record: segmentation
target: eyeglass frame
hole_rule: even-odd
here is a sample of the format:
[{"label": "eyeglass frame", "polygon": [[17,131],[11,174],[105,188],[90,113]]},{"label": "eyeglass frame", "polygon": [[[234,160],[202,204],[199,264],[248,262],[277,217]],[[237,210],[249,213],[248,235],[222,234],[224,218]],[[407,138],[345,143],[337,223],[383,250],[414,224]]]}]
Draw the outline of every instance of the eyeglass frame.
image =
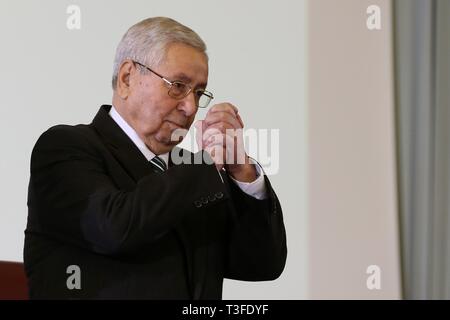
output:
[{"label": "eyeglass frame", "polygon": [[[168,95],[172,98],[179,100],[183,99],[189,95],[193,90],[194,88],[190,85],[182,81],[174,80],[176,81],[171,81],[167,79],[147,66],[137,61],[130,59],[132,62],[140,66],[145,68],[152,73],[156,75],[160,78],[167,84],[169,85]],[[170,91],[175,83],[181,84],[185,86],[189,89],[184,95],[184,96],[177,98],[170,95]],[[198,89],[194,91],[195,93],[200,92],[209,98],[208,104],[204,106],[200,106],[198,102],[196,107],[201,108],[207,108],[214,97],[212,93],[206,90],[202,89]],[[200,97],[199,100],[200,102]]]}]

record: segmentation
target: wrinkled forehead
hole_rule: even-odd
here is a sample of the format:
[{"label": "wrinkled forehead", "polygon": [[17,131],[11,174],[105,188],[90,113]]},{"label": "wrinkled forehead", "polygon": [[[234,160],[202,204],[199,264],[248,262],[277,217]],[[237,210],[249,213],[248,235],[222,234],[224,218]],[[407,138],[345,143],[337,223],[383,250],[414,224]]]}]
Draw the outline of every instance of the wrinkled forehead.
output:
[{"label": "wrinkled forehead", "polygon": [[172,81],[177,80],[185,82],[198,87],[203,86],[205,88],[208,80],[208,60],[206,54],[193,47],[183,44],[176,43],[171,45],[167,48],[165,56],[158,69],[165,74],[164,75]]}]

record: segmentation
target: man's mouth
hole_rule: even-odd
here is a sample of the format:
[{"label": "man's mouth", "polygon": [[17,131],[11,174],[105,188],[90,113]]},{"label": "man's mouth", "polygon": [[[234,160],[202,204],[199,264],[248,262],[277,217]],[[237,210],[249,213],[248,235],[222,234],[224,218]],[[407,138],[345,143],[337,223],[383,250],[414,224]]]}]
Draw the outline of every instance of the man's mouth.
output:
[{"label": "man's mouth", "polygon": [[185,129],[185,125],[181,125],[175,122],[169,120],[165,120],[168,122],[172,124],[172,125],[182,129]]}]

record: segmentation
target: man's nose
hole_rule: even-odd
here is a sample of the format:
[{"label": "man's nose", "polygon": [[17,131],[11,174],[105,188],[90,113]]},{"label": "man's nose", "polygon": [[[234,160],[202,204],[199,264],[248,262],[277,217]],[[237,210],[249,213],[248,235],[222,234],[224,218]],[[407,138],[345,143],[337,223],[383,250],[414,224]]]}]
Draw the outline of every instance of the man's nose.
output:
[{"label": "man's nose", "polygon": [[179,110],[180,108],[184,112],[186,117],[188,117],[196,113],[197,109],[198,109],[197,104],[197,102],[195,98],[195,92],[191,91],[188,95],[181,100],[179,104]]}]

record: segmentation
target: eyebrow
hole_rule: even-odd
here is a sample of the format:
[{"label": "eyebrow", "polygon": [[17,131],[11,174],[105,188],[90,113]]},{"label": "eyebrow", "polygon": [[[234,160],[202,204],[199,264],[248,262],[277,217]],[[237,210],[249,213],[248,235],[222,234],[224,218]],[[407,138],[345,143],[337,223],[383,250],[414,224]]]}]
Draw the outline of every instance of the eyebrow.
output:
[{"label": "eyebrow", "polygon": [[[175,74],[172,78],[177,79],[175,80],[186,82],[190,84],[192,82],[192,78],[183,73],[177,73],[179,74]],[[196,86],[197,87],[206,88],[207,84],[208,83],[201,83]]]}]

